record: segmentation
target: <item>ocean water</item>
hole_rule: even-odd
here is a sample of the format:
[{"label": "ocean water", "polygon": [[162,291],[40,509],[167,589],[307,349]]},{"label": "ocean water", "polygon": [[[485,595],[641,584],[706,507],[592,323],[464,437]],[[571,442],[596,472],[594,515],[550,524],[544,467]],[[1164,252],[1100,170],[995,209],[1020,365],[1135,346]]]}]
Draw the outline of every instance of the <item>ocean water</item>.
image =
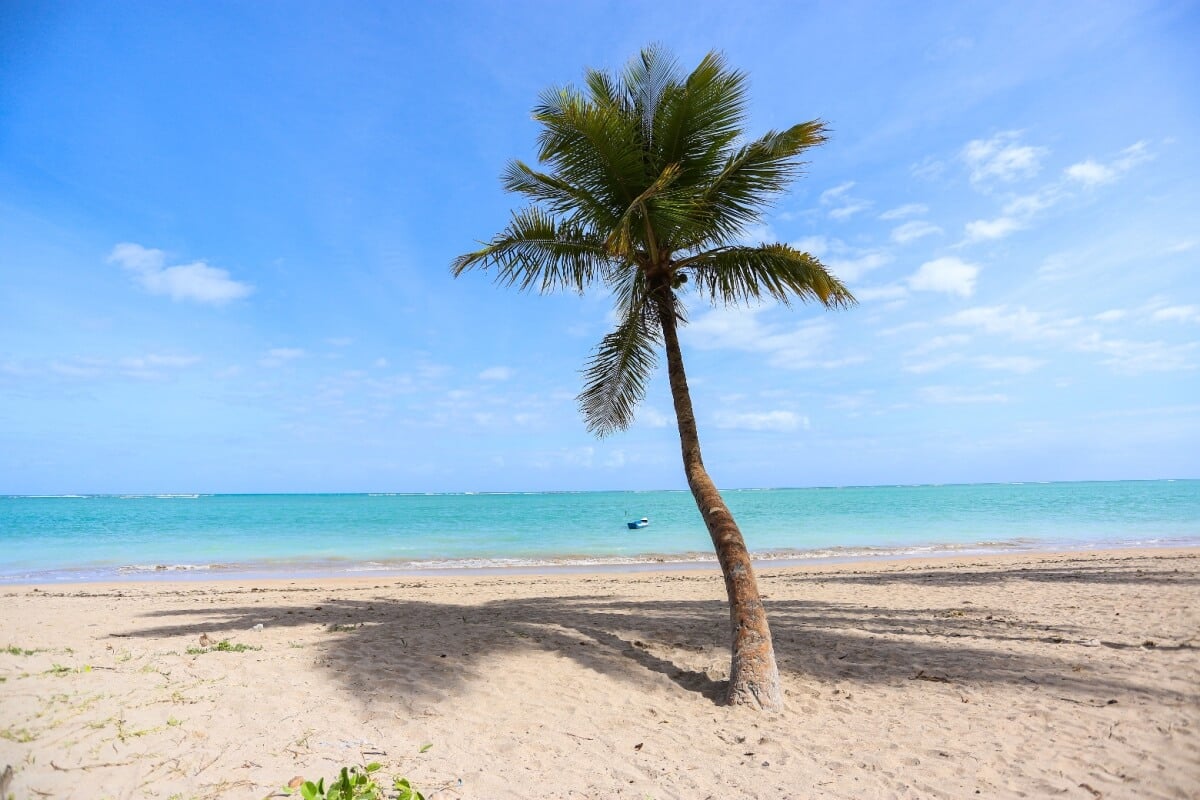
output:
[{"label": "ocean water", "polygon": [[[619,567],[713,561],[710,541],[689,493],[683,491],[410,495],[404,494],[0,496],[0,583],[201,577],[347,575],[455,569]],[[1200,545],[1200,480],[1148,481],[730,490],[723,493],[757,559],[805,561],[950,552]],[[652,522],[645,530],[629,530],[625,522],[645,516]]]}]

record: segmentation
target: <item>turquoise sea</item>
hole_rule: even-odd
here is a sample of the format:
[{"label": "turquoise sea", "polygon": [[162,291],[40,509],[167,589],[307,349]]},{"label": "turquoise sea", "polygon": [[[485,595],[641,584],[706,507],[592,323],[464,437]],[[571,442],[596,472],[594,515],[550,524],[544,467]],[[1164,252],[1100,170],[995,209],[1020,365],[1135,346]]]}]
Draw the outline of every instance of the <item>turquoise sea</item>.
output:
[{"label": "turquoise sea", "polygon": [[[0,583],[199,577],[349,575],[443,569],[643,568],[648,565],[713,561],[709,539],[689,493],[682,491],[468,494],[159,495],[0,496]],[[1200,480],[730,490],[723,492],[757,559],[804,561],[959,552],[1200,545]],[[646,515],[652,522],[645,530],[629,530],[625,522]]]}]

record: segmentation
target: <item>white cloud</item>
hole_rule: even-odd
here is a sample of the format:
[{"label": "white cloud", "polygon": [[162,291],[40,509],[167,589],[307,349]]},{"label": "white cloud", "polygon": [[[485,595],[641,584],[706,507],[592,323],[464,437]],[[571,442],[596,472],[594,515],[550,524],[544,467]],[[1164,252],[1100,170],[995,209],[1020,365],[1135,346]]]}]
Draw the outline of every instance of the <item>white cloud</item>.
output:
[{"label": "white cloud", "polygon": [[668,426],[671,422],[670,418],[656,409],[650,406],[641,406],[637,412],[637,421],[652,428],[662,428]]},{"label": "white cloud", "polygon": [[974,404],[1007,403],[1009,398],[1005,395],[1000,393],[984,393],[966,390],[955,387],[937,385],[926,387],[921,390],[922,398],[927,402],[937,404]]},{"label": "white cloud", "polygon": [[961,157],[969,168],[971,182],[978,183],[994,180],[1008,182],[1036,175],[1040,168],[1040,160],[1046,153],[1046,149],[1019,144],[1020,131],[1006,131],[998,134],[987,140],[971,140],[962,150]]},{"label": "white cloud", "polygon": [[349,337],[328,337],[325,341],[329,344],[335,347],[346,347],[353,343],[353,339]]},{"label": "white cloud", "polygon": [[858,213],[869,209],[873,204],[869,201],[855,199],[840,207],[833,209],[829,212],[829,217],[836,220],[842,220],[847,219]]},{"label": "white cloud", "polygon": [[1015,196],[1006,203],[1003,208],[1003,215],[1017,218],[1023,221],[1027,221],[1035,215],[1054,206],[1070,195],[1057,183],[1052,183],[1034,192],[1024,195]]},{"label": "white cloud", "polygon": [[1109,182],[1115,179],[1116,173],[1114,169],[1091,160],[1087,160],[1067,167],[1065,173],[1068,178],[1088,186],[1098,185]]},{"label": "white cloud", "polygon": [[1128,311],[1121,309],[1113,309],[1095,314],[1092,319],[1099,322],[1106,323],[1118,321],[1128,315]]},{"label": "white cloud", "polygon": [[961,362],[963,357],[955,354],[951,354],[924,361],[908,363],[903,367],[904,371],[915,374],[924,374],[942,369],[953,364]]},{"label": "white cloud", "polygon": [[974,292],[975,282],[979,272],[979,267],[954,257],[945,257],[923,263],[914,274],[908,278],[908,287],[915,291],[931,291],[957,295],[963,297],[968,297]]},{"label": "white cloud", "polygon": [[791,244],[792,248],[808,253],[816,258],[820,258],[824,255],[829,252],[832,246],[830,241],[827,237],[818,235],[803,238]]},{"label": "white cloud", "polygon": [[854,181],[848,181],[823,192],[820,196],[820,203],[824,206],[835,206],[828,212],[831,219],[843,220],[869,208],[873,205],[871,202],[850,196],[849,191],[856,185]]},{"label": "white cloud", "polygon": [[931,235],[943,233],[941,228],[931,223],[920,220],[914,220],[898,226],[892,230],[891,235],[892,240],[901,244],[916,240]]},{"label": "white cloud", "polygon": [[808,417],[784,410],[763,412],[719,412],[714,415],[714,423],[716,427],[724,429],[735,429],[757,431],[791,432],[801,429],[808,430],[811,422]]},{"label": "white cloud", "polygon": [[882,301],[893,301],[902,299],[908,296],[908,291],[904,286],[896,285],[886,285],[884,286],[877,286],[857,287],[852,290],[855,298],[861,302]]},{"label": "white cloud", "polygon": [[848,181],[830,189],[824,191],[820,196],[820,202],[825,205],[840,202],[844,197],[857,183],[853,181]]},{"label": "white cloud", "polygon": [[1018,340],[1042,340],[1063,335],[1071,324],[1050,322],[1043,314],[1022,307],[1010,311],[1006,306],[981,306],[962,310],[946,317],[944,321],[951,325],[978,328],[988,333],[1006,335]]},{"label": "white cloud", "polygon": [[285,348],[273,348],[267,351],[264,357],[259,360],[260,365],[266,367],[277,367],[289,361],[305,357],[306,353],[303,349],[297,348]]},{"label": "white cloud", "polygon": [[383,357],[379,357],[373,362],[373,366],[377,368],[384,368],[388,367],[390,362],[387,358]]},{"label": "white cloud", "polygon": [[165,380],[171,377],[172,371],[179,371],[199,363],[202,359],[195,355],[161,354],[152,353],[140,356],[131,356],[115,359],[88,357],[74,357],[67,360],[54,360],[46,366],[51,373],[67,377],[83,379],[88,378],[111,378],[119,376],[144,380]]},{"label": "white cloud", "polygon": [[778,241],[778,238],[773,230],[769,225],[761,224],[755,224],[745,228],[735,237],[738,242],[746,246],[755,247],[764,243],[772,243]]},{"label": "white cloud", "polygon": [[1175,371],[1196,369],[1194,354],[1200,342],[1172,345],[1157,341],[1138,341],[1106,338],[1099,331],[1082,329],[1080,318],[1051,318],[1023,307],[1011,310],[1004,306],[969,308],[944,318],[947,324],[979,328],[988,333],[1007,336],[1018,341],[1032,341],[1044,346],[1057,342],[1066,349],[1102,355],[1101,363],[1124,375],[1154,371]]},{"label": "white cloud", "polygon": [[125,367],[138,369],[151,368],[183,368],[200,362],[201,357],[192,355],[170,355],[149,354],[139,357],[128,357],[121,360],[120,364]]},{"label": "white cloud", "polygon": [[1075,345],[1081,350],[1100,354],[1106,357],[1100,362],[1123,374],[1136,374],[1148,372],[1182,371],[1195,369],[1196,365],[1193,356],[1200,342],[1193,342],[1181,345],[1170,345],[1157,341],[1144,342],[1118,339],[1106,339],[1098,333],[1092,332],[1082,337]]},{"label": "white cloud", "polygon": [[817,368],[834,368],[863,361],[861,357],[832,357],[826,352],[832,336],[832,326],[826,321],[808,321],[792,326],[766,324],[760,319],[767,306],[751,309],[716,309],[697,318],[682,330],[689,344],[701,349],[727,349],[763,354],[770,366],[792,369]]},{"label": "white cloud", "polygon": [[510,379],[514,373],[511,368],[503,366],[494,366],[481,371],[478,376],[480,380],[493,381],[505,381]]},{"label": "white cloud", "polygon": [[[1072,186],[1091,188],[1110,182],[1151,156],[1147,151],[1144,143],[1140,142],[1124,150],[1107,165],[1090,159],[1067,167],[1062,179],[1051,182],[1031,193],[1012,197],[1004,204],[1001,216],[994,219],[972,221],[965,226],[966,243],[998,239],[1020,229],[1028,227],[1039,214],[1073,196]],[[1018,163],[1021,159],[1011,159],[1012,163]]]},{"label": "white cloud", "polygon": [[1024,227],[1023,222],[1011,217],[1000,217],[992,220],[976,220],[966,224],[965,229],[967,240],[972,242],[977,241],[998,239]]},{"label": "white cloud", "polygon": [[166,266],[166,254],[161,250],[146,248],[135,243],[120,243],[114,247],[108,258],[108,263],[115,263],[131,274],[136,282],[146,291],[152,294],[169,296],[174,300],[186,300],[217,305],[246,297],[254,291],[254,286],[234,280],[226,270],[208,266],[203,260],[187,264]]},{"label": "white cloud", "polygon": [[100,365],[94,363],[90,363],[86,360],[80,360],[74,363],[57,361],[52,361],[49,367],[52,372],[68,377],[79,378],[89,378],[101,376],[103,370]]},{"label": "white cloud", "polygon": [[1121,151],[1113,160],[1106,164],[1090,159],[1072,165],[1066,168],[1064,173],[1068,179],[1079,183],[1087,187],[1097,186],[1112,181],[1139,164],[1153,157],[1144,141],[1140,141]]},{"label": "white cloud", "polygon": [[914,356],[923,355],[950,347],[962,346],[970,342],[971,337],[964,334],[949,334],[932,337],[908,351],[907,355]]},{"label": "white cloud", "polygon": [[830,259],[825,262],[827,267],[839,278],[844,281],[851,282],[858,280],[867,273],[891,262],[892,257],[884,251],[869,251],[855,258]]},{"label": "white cloud", "polygon": [[1153,320],[1160,321],[1200,322],[1200,306],[1194,305],[1176,305],[1157,309],[1151,315]]},{"label": "white cloud", "polygon": [[910,203],[889,210],[879,215],[879,219],[886,220],[894,220],[912,216],[922,215],[928,212],[928,208],[926,205],[917,203]]},{"label": "white cloud", "polygon": [[982,356],[974,359],[974,363],[985,369],[1012,372],[1024,374],[1037,369],[1045,364],[1045,360],[1021,356],[1006,356],[1002,357]]},{"label": "white cloud", "polygon": [[945,170],[946,165],[942,161],[930,156],[917,163],[910,165],[910,171],[913,176],[919,179],[926,180],[934,180],[942,176]]}]

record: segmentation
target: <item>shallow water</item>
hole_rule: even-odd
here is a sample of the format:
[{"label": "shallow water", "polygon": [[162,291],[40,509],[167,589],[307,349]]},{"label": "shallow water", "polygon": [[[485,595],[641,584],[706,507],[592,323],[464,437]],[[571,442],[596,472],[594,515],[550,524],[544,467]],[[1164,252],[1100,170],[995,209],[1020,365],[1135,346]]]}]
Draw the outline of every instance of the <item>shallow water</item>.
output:
[{"label": "shallow water", "polygon": [[[0,583],[255,575],[337,575],[439,569],[660,564],[712,560],[711,544],[689,493],[683,491],[469,494],[176,495],[0,496]],[[723,492],[755,556],[767,559],[806,560],[944,552],[1200,545],[1200,480],[1147,481],[733,490]],[[652,521],[648,528],[629,531],[625,522],[645,516]]]}]

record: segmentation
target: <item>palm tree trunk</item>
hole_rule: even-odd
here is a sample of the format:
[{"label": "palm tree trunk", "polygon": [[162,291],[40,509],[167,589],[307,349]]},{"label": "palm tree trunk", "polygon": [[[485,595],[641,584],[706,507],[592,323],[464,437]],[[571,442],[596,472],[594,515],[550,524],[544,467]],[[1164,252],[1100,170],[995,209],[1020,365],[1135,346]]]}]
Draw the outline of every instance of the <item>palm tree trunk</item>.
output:
[{"label": "palm tree trunk", "polygon": [[653,293],[661,324],[667,359],[669,381],[679,430],[684,468],[691,491],[712,539],[725,582],[730,610],[732,633],[732,657],[726,702],[731,705],[749,705],[770,711],[782,711],[783,698],[770,630],[745,543],[739,528],[703,464],[698,433],[679,344],[673,293],[668,285],[659,287]]}]

